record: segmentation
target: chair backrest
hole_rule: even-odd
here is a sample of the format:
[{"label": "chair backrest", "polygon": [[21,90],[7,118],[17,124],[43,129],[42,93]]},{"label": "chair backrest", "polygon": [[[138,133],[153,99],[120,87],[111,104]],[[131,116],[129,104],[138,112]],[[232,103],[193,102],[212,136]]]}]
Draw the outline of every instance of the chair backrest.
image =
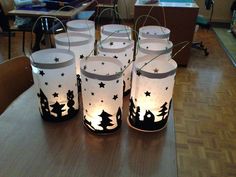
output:
[{"label": "chair backrest", "polygon": [[0,0],[1,7],[4,13],[4,15],[6,15],[7,16],[9,11],[13,10],[14,8],[14,0]]},{"label": "chair backrest", "polygon": [[32,72],[29,57],[28,59],[25,55],[20,57],[14,58],[10,60],[8,60],[0,64],[0,114],[4,112],[7,107],[22,93],[31,86],[32,86],[33,82]]}]

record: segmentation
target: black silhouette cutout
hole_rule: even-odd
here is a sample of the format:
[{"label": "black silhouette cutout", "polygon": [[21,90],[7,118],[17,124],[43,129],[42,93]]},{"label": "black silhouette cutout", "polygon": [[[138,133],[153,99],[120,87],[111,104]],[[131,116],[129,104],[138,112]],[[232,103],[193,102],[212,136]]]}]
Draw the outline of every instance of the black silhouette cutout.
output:
[{"label": "black silhouette cutout", "polygon": [[106,85],[102,82],[100,83],[99,84],[100,88],[104,88],[105,86]]},{"label": "black silhouette cutout", "polygon": [[118,95],[117,94],[113,96],[113,100],[114,100],[118,99]]},{"label": "black silhouette cutout", "polygon": [[120,107],[119,107],[116,115],[116,119],[118,127],[120,127],[122,122],[121,116],[122,118],[122,112]]},{"label": "black silhouette cutout", "polygon": [[166,87],[166,90],[168,90],[168,87]]},{"label": "black silhouette cutout", "polygon": [[64,73],[61,73],[62,78],[64,75]]},{"label": "black silhouette cutout", "polygon": [[133,120],[131,121],[135,121],[135,114],[136,116],[135,111],[135,105],[133,101],[133,100],[132,96],[130,99],[129,110],[129,118]]},{"label": "black silhouette cutout", "polygon": [[47,97],[45,95],[41,89],[40,88],[40,93],[38,95],[40,99],[41,109],[41,116],[44,117],[50,117],[50,113],[48,101]]},{"label": "black silhouette cutout", "polygon": [[58,93],[56,92],[54,93],[53,94],[54,97],[58,97]]},{"label": "black silhouette cutout", "polygon": [[113,42],[110,42],[111,47],[113,44]]},{"label": "black silhouette cutout", "polygon": [[100,124],[98,125],[102,127],[105,132],[107,130],[107,126],[111,126],[114,125],[110,122],[112,122],[112,120],[108,118],[112,116],[112,115],[103,110],[101,114],[98,116],[102,117],[102,120]]},{"label": "black silhouette cutout", "polygon": [[87,126],[90,130],[95,131],[96,131],[94,127],[92,126],[91,122],[89,122],[86,118],[86,116],[84,116],[84,122],[85,126]]},{"label": "black silhouette cutout", "polygon": [[59,58],[57,56],[54,60],[55,62],[59,62]]},{"label": "black silhouette cutout", "polygon": [[44,76],[45,74],[43,70],[40,70],[39,73],[40,75]]},{"label": "black silhouette cutout", "polygon": [[83,59],[84,57],[83,53],[81,56],[80,54],[80,59]]},{"label": "black silhouette cutout", "polygon": [[52,105],[50,105],[52,108],[51,112],[55,113],[58,115],[55,117],[62,117],[62,112],[66,111],[62,109],[65,105],[66,104],[61,104],[56,101],[56,103]]},{"label": "black silhouette cutout", "polygon": [[115,56],[112,57],[116,59],[117,59],[119,58],[115,55]]},{"label": "black silhouette cutout", "polygon": [[73,107],[74,105],[75,104],[73,91],[69,90],[68,89],[67,96],[67,101],[68,99],[67,106],[69,107],[68,112],[68,114],[73,115],[75,112],[75,108]]},{"label": "black silhouette cutout", "polygon": [[146,97],[150,96],[151,92],[146,91],[145,93]]},{"label": "black silhouette cutout", "polygon": [[79,74],[76,75],[77,79],[77,86],[78,92],[81,92],[81,78]]}]

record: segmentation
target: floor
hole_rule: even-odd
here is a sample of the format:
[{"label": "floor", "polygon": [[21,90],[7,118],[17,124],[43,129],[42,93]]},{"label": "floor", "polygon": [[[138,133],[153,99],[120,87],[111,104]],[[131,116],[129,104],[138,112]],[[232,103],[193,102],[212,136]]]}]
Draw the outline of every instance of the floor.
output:
[{"label": "floor", "polygon": [[[188,66],[178,68],[174,93],[174,111],[176,134],[177,157],[178,173],[179,177],[236,177],[236,88],[236,69],[229,60],[223,49],[220,45],[213,31],[199,30],[195,38],[204,41],[210,52],[209,56],[205,57],[203,53],[193,48],[192,53]],[[21,36],[17,33],[13,40],[12,56],[21,55]],[[0,37],[0,62],[7,58],[7,37]],[[27,37],[28,46],[31,38],[29,33]]]}]

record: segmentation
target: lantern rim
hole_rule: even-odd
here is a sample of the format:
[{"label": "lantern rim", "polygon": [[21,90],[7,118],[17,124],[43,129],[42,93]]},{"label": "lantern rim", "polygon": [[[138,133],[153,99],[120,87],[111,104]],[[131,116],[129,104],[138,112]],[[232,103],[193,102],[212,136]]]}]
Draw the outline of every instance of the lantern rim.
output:
[{"label": "lantern rim", "polygon": [[[142,52],[143,53],[151,55],[159,55],[166,54],[172,52],[173,44],[170,40],[166,40],[155,38],[147,38],[139,40],[139,43],[138,50]],[[150,50],[143,47],[141,45],[146,43],[150,43],[151,42],[157,43],[162,44],[163,44],[167,47],[165,49],[163,46],[163,49],[157,50]]]},{"label": "lantern rim", "polygon": [[[106,39],[102,41],[99,41],[101,42],[97,45],[98,51],[110,53],[119,53],[125,50],[126,49],[132,48],[134,45],[134,41],[130,39],[116,38],[110,38]],[[129,44],[125,46],[120,48],[114,48],[104,47],[103,44],[106,44],[112,42],[122,42],[120,43],[124,42]]]},{"label": "lantern rim", "polygon": [[[75,63],[75,56],[73,52],[69,50],[65,49],[52,48],[50,49],[45,49],[37,51],[31,54],[30,58],[32,66],[43,69],[56,69],[65,67],[70,65],[74,63]],[[39,56],[43,54],[47,54],[48,58],[50,56],[49,54],[54,54],[53,57],[56,58],[58,54],[63,54],[61,53],[68,55],[68,59],[66,61],[60,62],[62,61],[52,62],[43,62],[43,60],[38,59],[36,59],[41,61],[36,61],[35,58],[42,58]]]},{"label": "lantern rim", "polygon": [[[131,31],[132,31],[130,27],[126,25],[116,24],[109,24],[101,26],[101,33],[108,36],[119,37],[129,37],[130,34],[131,36]],[[115,25],[115,29],[114,27]],[[119,31],[120,30],[122,31]]]},{"label": "lantern rim", "polygon": [[[173,59],[167,60],[162,60],[155,57],[157,56],[144,56],[136,59],[134,63],[134,70],[141,75],[150,78],[159,78],[157,79],[165,78],[170,76],[175,75],[175,74],[177,70],[177,64]],[[147,63],[147,65],[149,64],[148,62],[149,60],[150,61],[155,58],[157,59],[153,62],[156,62],[155,65],[156,66],[163,64],[168,64],[167,71],[165,72],[156,72],[152,71],[152,72],[145,70],[145,65],[143,64]],[[154,66],[152,65],[154,65],[151,61],[150,65]]]},{"label": "lantern rim", "polygon": [[[55,35],[55,40],[56,44],[64,46],[72,46],[85,45],[93,41],[93,39],[92,35],[87,34],[83,33],[69,32],[71,33],[60,33]],[[78,41],[71,41],[72,37],[73,39],[78,37]],[[82,40],[79,40],[80,37],[86,38]],[[68,38],[69,36],[69,40]]]},{"label": "lantern rim", "polygon": [[[94,21],[88,20],[73,20],[68,22],[67,21],[66,25],[68,29],[68,30],[75,31],[87,31],[89,28],[89,30],[93,28],[94,26],[95,28],[95,24]],[[85,27],[80,27],[81,24],[85,24]]]},{"label": "lantern rim", "polygon": [[[91,56],[86,59],[82,60],[81,61],[80,67],[81,73],[82,73],[86,76],[90,78],[106,81],[108,81],[120,78],[121,77],[123,72],[122,70],[122,66],[123,66],[121,62],[120,61],[115,59],[111,57],[95,56]],[[87,71],[85,67],[85,65],[86,67],[88,62],[94,62],[96,61],[107,62],[111,62],[117,65],[121,70],[116,72],[115,74],[109,74],[111,75],[103,74],[92,73],[92,71]]]},{"label": "lantern rim", "polygon": [[[167,28],[162,26],[149,25],[147,26],[140,27],[139,32],[141,33],[140,35],[145,38],[148,38],[157,37],[161,39],[164,39],[169,38],[171,30],[170,32],[170,29]],[[156,29],[158,33],[156,34],[148,34],[143,31],[146,30],[150,28],[154,28],[155,31]]]}]

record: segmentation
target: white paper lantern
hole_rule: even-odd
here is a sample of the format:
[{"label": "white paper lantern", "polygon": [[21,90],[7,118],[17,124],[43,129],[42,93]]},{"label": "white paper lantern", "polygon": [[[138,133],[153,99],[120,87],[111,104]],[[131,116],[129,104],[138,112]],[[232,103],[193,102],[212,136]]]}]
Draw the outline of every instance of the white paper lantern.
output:
[{"label": "white paper lantern", "polygon": [[41,115],[44,120],[53,121],[61,121],[69,119],[73,117],[77,112],[79,108],[78,96],[75,64],[75,60],[74,55],[71,51],[63,49],[46,49],[35,52],[31,55],[32,67],[33,76],[36,90],[38,97],[39,108]]},{"label": "white paper lantern", "polygon": [[123,96],[122,85],[123,87],[122,79],[122,63],[114,58],[97,56],[95,57],[91,57],[86,60],[81,61],[81,68],[82,90],[83,109],[84,117],[84,125],[91,131],[95,133],[102,134],[110,133],[120,128],[121,124],[122,108],[123,100]]},{"label": "white paper lantern", "polygon": [[71,20],[73,21],[69,21],[66,23],[67,29],[67,30],[69,33],[72,32],[77,32],[91,35],[93,38],[93,44],[95,41],[95,23],[94,21],[86,20]]},{"label": "white paper lantern", "polygon": [[154,59],[151,63],[145,65],[146,62],[151,60],[155,56],[146,56],[139,58],[137,58],[134,64],[132,85],[130,101],[128,122],[130,126],[138,130],[145,131],[157,131],[163,129],[166,125],[171,105],[171,103],[177,65],[175,61],[171,59],[169,60],[162,60],[158,58]]},{"label": "white paper lantern", "polygon": [[[80,75],[80,60],[81,60],[85,58],[94,50],[94,46],[92,38],[92,36],[87,34],[81,33],[60,33],[56,35],[55,36],[55,40],[56,48],[66,49],[70,49],[73,53],[74,51],[76,62],[76,74],[79,75]],[[69,40],[68,38],[69,36]]]},{"label": "white paper lantern", "polygon": [[167,28],[160,26],[144,26],[140,28],[139,29],[139,39],[149,38],[153,38],[162,39],[169,40],[170,32],[171,31]]},{"label": "white paper lantern", "polygon": [[99,42],[97,48],[98,52],[98,56],[106,56],[114,58],[120,61],[123,65],[123,70],[125,70],[123,73],[123,89],[124,95],[125,95],[129,94],[131,87],[131,73],[133,64],[132,63],[134,55],[134,42],[133,40],[118,38],[109,38],[100,43]]},{"label": "white paper lantern", "polygon": [[132,39],[132,30],[129,26],[117,24],[107,24],[109,25],[105,25],[101,26],[100,35],[101,33],[101,40],[103,40],[110,37],[115,38],[119,38]]},{"label": "white paper lantern", "polygon": [[137,42],[137,51],[136,58],[138,58],[146,55],[150,55],[157,56],[162,55],[161,58],[164,59],[168,60],[172,57],[171,56],[173,45],[171,41],[158,39],[152,38],[148,38],[150,39],[142,39]]}]

